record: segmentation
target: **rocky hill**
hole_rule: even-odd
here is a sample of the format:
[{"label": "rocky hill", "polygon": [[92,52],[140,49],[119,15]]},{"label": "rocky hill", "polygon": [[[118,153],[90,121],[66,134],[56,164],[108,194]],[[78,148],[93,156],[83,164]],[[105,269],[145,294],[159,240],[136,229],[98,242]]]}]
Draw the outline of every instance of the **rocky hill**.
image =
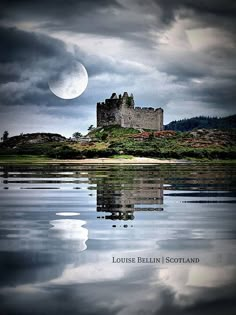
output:
[{"label": "rocky hill", "polygon": [[236,133],[232,132],[214,129],[197,129],[199,130],[192,131],[188,133],[189,137],[186,138],[184,142],[188,145],[193,148],[207,148],[211,146],[220,147],[235,146],[236,142]]},{"label": "rocky hill", "polygon": [[31,144],[41,144],[53,142],[63,142],[67,140],[66,137],[63,136],[59,134],[49,133],[30,133],[28,134],[23,134],[16,136],[11,137],[6,140],[0,144],[0,147],[7,148],[13,148],[24,145]]}]

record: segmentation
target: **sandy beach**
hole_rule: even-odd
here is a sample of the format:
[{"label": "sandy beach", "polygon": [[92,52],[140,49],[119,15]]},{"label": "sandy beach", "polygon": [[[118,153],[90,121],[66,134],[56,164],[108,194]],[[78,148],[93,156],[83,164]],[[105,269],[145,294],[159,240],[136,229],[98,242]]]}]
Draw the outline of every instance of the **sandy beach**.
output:
[{"label": "sandy beach", "polygon": [[68,160],[52,160],[44,163],[57,163],[62,164],[60,163],[73,164],[158,164],[169,163],[167,164],[173,163],[171,164],[178,163],[184,163],[189,162],[185,160],[167,159],[158,159],[142,157],[134,157],[129,159],[123,158],[98,158],[88,159]]}]

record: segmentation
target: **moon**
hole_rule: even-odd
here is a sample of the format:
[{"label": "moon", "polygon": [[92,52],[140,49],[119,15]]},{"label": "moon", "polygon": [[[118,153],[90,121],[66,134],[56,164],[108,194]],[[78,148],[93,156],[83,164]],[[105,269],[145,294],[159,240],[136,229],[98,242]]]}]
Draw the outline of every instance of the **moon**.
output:
[{"label": "moon", "polygon": [[60,98],[65,99],[73,99],[79,97],[85,90],[87,86],[88,82],[88,75],[86,69],[80,62],[76,61],[67,66],[66,66],[59,70],[48,82],[49,88],[53,94]]}]

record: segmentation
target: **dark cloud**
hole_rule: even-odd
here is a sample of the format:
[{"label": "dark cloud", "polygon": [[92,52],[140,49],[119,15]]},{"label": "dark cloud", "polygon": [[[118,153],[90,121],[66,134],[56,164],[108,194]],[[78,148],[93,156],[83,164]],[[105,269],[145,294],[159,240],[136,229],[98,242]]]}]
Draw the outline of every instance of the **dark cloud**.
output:
[{"label": "dark cloud", "polygon": [[1,72],[0,79],[3,84],[1,88],[1,101],[2,105],[41,104],[47,105],[58,104],[64,104],[65,102],[54,97],[48,89],[48,80],[59,72],[63,71],[63,69],[72,67],[75,60],[81,61],[87,69],[90,78],[103,73],[109,73],[123,75],[128,74],[142,74],[144,70],[141,69],[134,64],[111,58],[104,58],[94,55],[87,55],[76,46],[75,53],[71,53],[66,50],[65,44],[61,41],[42,34],[22,31],[15,28],[0,27],[0,32],[2,43],[2,49],[0,54]]},{"label": "dark cloud", "polygon": [[[202,0],[197,1],[197,2],[193,0],[154,0],[154,1],[163,11],[166,16],[172,17],[176,14],[175,13],[182,9],[188,9],[200,14],[209,14],[222,16],[233,17],[236,12],[236,8],[235,1],[233,0],[225,0],[223,5],[221,0],[210,0],[206,1]],[[169,17],[168,20],[170,19]]]},{"label": "dark cloud", "polygon": [[[207,25],[214,24],[224,28],[230,28],[233,32],[233,26],[235,26],[235,20],[236,8],[235,1],[231,0],[227,0],[223,2],[219,0],[202,1],[186,0],[149,0],[144,2],[140,1],[130,1],[130,5],[127,3],[114,0],[101,0],[97,1],[91,0],[87,1],[81,0],[70,0],[72,1],[54,0],[48,1],[44,0],[39,2],[30,0],[16,1],[11,1],[2,0],[0,7],[1,14],[0,17],[4,23],[17,23],[21,21],[25,21],[40,22],[40,27],[57,30],[65,30],[84,33],[100,34],[104,36],[127,37],[136,41],[139,39],[143,41],[142,34],[155,27],[158,28],[165,28],[174,21],[178,16],[185,17],[196,18]],[[144,13],[141,20],[140,13]],[[154,17],[150,20],[150,13]],[[145,13],[149,14],[148,18]]]},{"label": "dark cloud", "polygon": [[2,42],[0,57],[0,62],[24,62],[37,61],[38,59],[43,57],[48,58],[57,56],[61,53],[65,51],[65,45],[61,41],[54,39],[53,40],[49,37],[44,35],[33,33],[21,31],[16,28],[10,28],[0,27],[0,34]]},{"label": "dark cloud", "polygon": [[1,71],[1,80],[2,84],[0,89],[1,93],[1,105],[28,104],[40,103],[43,101],[50,104],[50,97],[47,84],[49,74],[57,69],[57,65],[63,61],[64,65],[69,62],[71,56],[66,50],[65,45],[60,41],[44,35],[26,32],[13,28],[0,27],[0,33],[2,40],[0,57]]},{"label": "dark cloud", "polygon": [[236,93],[236,88],[235,81],[229,82],[217,81],[219,82],[213,82],[202,84],[195,84],[195,85],[190,91],[195,99],[203,101],[210,104],[214,104],[217,107],[228,106],[226,107],[234,109],[235,105]]},{"label": "dark cloud", "polygon": [[74,16],[80,16],[89,12],[93,12],[114,7],[115,8],[121,8],[120,4],[115,0],[110,1],[110,0],[72,0],[68,1],[60,0],[49,0],[51,1],[44,0],[40,1],[24,0],[20,2],[16,0],[3,0],[0,5],[1,13],[0,17],[3,19],[13,19],[18,20],[22,18],[24,19],[28,15],[35,17],[43,16],[45,20],[53,17],[60,20],[67,20]]}]

